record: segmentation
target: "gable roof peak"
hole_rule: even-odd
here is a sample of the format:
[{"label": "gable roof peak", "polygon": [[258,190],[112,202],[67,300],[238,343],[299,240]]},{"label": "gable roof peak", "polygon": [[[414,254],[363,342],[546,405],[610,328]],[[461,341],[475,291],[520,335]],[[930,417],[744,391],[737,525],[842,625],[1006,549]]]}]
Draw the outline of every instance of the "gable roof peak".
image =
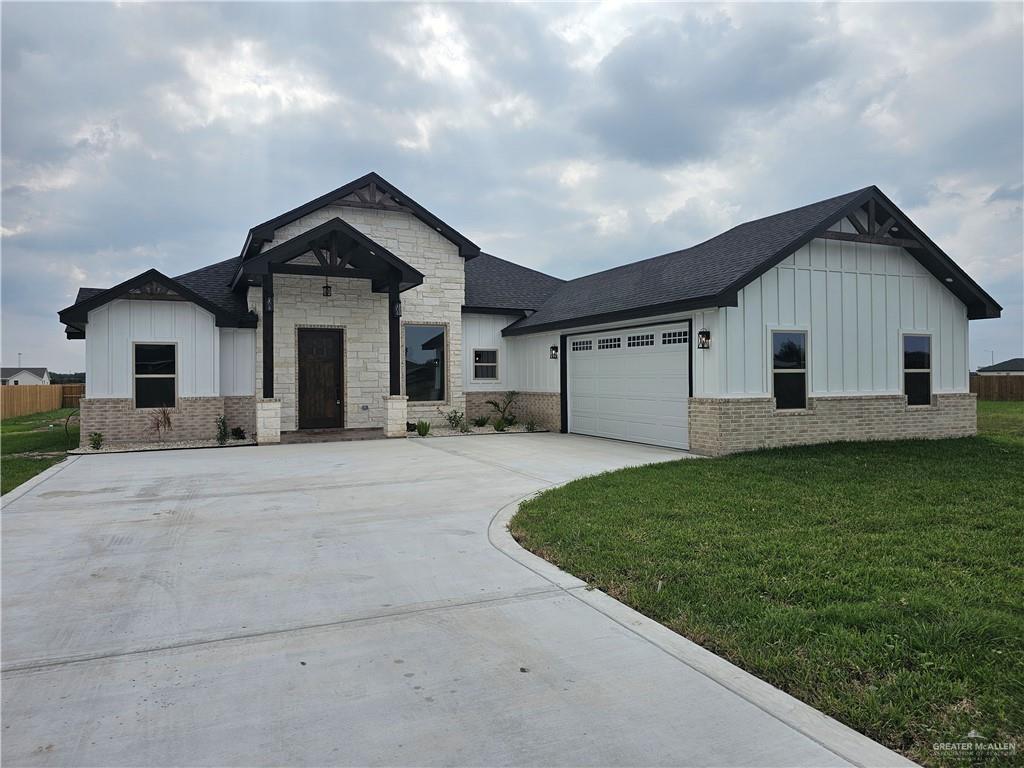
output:
[{"label": "gable roof peak", "polygon": [[460,255],[468,259],[479,255],[480,247],[411,198],[376,172],[371,171],[329,192],[275,217],[259,224],[249,230],[241,255],[243,259],[250,258],[264,243],[273,239],[274,231],[330,204],[338,204],[349,207],[405,211],[436,231],[458,247]]}]

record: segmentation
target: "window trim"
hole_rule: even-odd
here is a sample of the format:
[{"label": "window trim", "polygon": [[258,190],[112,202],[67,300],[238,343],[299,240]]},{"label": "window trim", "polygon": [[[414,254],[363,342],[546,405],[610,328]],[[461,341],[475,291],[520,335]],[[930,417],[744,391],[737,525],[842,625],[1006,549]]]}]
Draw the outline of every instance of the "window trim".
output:
[{"label": "window trim", "polygon": [[452,376],[450,368],[451,356],[449,351],[451,328],[447,321],[412,321],[401,323],[401,334],[402,355],[401,364],[401,393],[408,398],[406,383],[406,328],[411,327],[442,327],[445,333],[444,354],[445,373],[444,378],[444,400],[406,400],[411,405],[415,404],[422,405],[444,405],[451,402],[451,386]]},{"label": "window trim", "polygon": [[[776,412],[789,413],[807,411],[809,407],[809,401],[811,397],[810,374],[810,356],[811,344],[810,331],[808,327],[787,326],[768,326],[767,341],[768,380],[768,389],[775,404],[774,408]],[[800,333],[804,335],[804,369],[776,369],[774,365],[774,333]],[[779,408],[776,398],[774,377],[777,372],[784,374],[802,374],[805,380],[804,395],[804,404],[802,408]]]},{"label": "window trim", "polygon": [[[178,382],[181,365],[178,342],[161,340],[132,340],[130,362],[131,370],[131,384],[133,409],[138,410],[149,411],[161,408],[177,408],[180,396]],[[154,346],[152,345],[172,346],[174,350],[175,368],[175,374],[136,374],[136,347],[140,345]],[[137,402],[136,378],[163,379],[170,378],[174,380],[174,403],[169,406],[154,406],[140,407]]]},{"label": "window trim", "polygon": [[[471,361],[472,369],[472,381],[489,382],[500,382],[500,370],[499,366],[500,356],[500,350],[497,348],[491,348],[484,347],[480,348],[471,348],[472,357]],[[477,352],[494,352],[495,356],[495,363],[477,363],[475,359]],[[493,366],[496,374],[492,377],[478,377],[476,371],[477,365]]]},{"label": "window trim", "polygon": [[[935,355],[934,335],[932,331],[916,331],[912,330],[906,331],[900,330],[899,350],[900,392],[907,400],[906,407],[911,408],[925,408],[932,407],[935,391],[934,385]],[[905,367],[905,338],[909,336],[927,337],[929,341],[929,369],[909,369]],[[905,375],[909,373],[928,373],[928,403],[910,404],[908,395],[906,391],[906,382]]]}]

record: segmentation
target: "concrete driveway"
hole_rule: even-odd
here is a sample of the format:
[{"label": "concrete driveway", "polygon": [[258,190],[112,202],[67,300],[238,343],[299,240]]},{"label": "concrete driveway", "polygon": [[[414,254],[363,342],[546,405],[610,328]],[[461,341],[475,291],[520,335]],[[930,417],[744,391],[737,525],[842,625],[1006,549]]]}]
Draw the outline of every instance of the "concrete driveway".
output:
[{"label": "concrete driveway", "polygon": [[628,465],[678,459],[676,452],[584,437],[521,435],[82,456],[3,509],[3,763],[11,765],[844,765],[837,754],[743,695],[667,652],[650,639],[491,545],[487,528],[496,511],[530,492],[576,477]]}]

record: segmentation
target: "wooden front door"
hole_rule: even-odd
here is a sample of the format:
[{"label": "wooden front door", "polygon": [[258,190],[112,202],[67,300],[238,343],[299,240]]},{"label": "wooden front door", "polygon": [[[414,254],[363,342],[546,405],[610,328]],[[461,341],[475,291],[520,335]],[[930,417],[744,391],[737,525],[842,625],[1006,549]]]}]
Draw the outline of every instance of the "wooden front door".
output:
[{"label": "wooden front door", "polygon": [[343,427],[342,373],[343,347],[342,331],[334,329],[298,329],[298,425],[300,429]]}]

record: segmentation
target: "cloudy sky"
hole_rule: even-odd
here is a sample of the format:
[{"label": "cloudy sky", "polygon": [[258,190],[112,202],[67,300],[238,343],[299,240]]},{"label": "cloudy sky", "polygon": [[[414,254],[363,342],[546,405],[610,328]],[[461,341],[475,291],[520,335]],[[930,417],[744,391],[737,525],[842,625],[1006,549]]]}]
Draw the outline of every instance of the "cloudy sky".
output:
[{"label": "cloudy sky", "polygon": [[82,370],[85,343],[64,341],[56,315],[81,285],[106,287],[152,266],[172,275],[238,254],[247,228],[374,169],[494,254],[567,278],[693,244],[740,222],[876,183],[1005,307],[1003,319],[972,322],[972,365],[1024,353],[1022,195],[1023,34],[1021,4],[803,5],[442,5],[270,4],[76,5],[2,4],[2,362],[46,365],[55,370]]}]

